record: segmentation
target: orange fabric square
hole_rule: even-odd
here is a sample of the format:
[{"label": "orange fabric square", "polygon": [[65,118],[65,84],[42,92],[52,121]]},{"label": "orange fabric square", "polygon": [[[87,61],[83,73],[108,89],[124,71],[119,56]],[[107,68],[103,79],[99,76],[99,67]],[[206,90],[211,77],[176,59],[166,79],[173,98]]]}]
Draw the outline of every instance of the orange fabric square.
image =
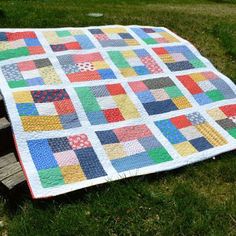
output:
[{"label": "orange fabric square", "polygon": [[175,127],[179,129],[187,127],[192,125],[190,121],[185,117],[187,116],[182,115],[181,116],[175,117],[170,119],[171,121],[175,126]]},{"label": "orange fabric square", "polygon": [[56,110],[59,115],[74,113],[75,111],[74,107],[70,99],[66,99],[66,100],[59,101],[55,101],[54,103]]}]

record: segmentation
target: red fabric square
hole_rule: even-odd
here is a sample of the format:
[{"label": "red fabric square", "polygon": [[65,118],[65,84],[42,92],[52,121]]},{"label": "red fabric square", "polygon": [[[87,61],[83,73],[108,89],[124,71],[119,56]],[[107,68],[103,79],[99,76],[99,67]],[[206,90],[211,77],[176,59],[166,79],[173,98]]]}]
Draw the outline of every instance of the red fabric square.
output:
[{"label": "red fabric square", "polygon": [[24,61],[26,62],[21,62],[17,63],[17,65],[20,71],[27,71],[36,69],[36,67],[34,61]]},{"label": "red fabric square", "polygon": [[192,78],[188,75],[185,75],[181,76],[177,76],[177,77],[182,84],[188,89],[190,93],[194,95],[195,94],[203,93],[203,91],[193,79],[192,81]]},{"label": "red fabric square", "polygon": [[21,32],[9,33],[7,32],[6,34],[9,41],[12,41],[20,39],[29,38],[36,38],[36,34],[34,32],[30,31],[25,31],[27,32]]},{"label": "red fabric square", "polygon": [[67,76],[71,82],[89,81],[94,80],[101,80],[101,77],[97,71],[85,71],[83,72],[78,72],[70,74],[67,74]]},{"label": "red fabric square", "polygon": [[164,54],[169,54],[168,51],[163,48],[153,48],[153,51],[157,54],[159,55]]},{"label": "red fabric square", "polygon": [[129,82],[129,85],[131,88],[135,93],[145,91],[149,90],[148,89],[148,87],[143,83],[145,82],[140,81],[137,81],[133,82]]},{"label": "red fabric square", "polygon": [[111,109],[103,110],[103,112],[106,118],[109,123],[114,122],[121,121],[125,120],[123,116],[118,108],[113,108],[115,109]]},{"label": "red fabric square", "polygon": [[90,54],[85,54],[73,55],[73,61],[76,63],[88,62],[99,61],[103,61],[103,59],[100,53],[88,53]]},{"label": "red fabric square", "polygon": [[29,46],[28,49],[30,53],[30,55],[38,54],[42,54],[45,53],[44,49],[40,46]]},{"label": "red fabric square", "polygon": [[175,126],[175,127],[179,129],[187,127],[192,125],[192,123],[185,117],[187,116],[182,115],[181,116],[175,117],[170,119],[171,121]]},{"label": "red fabric square", "polygon": [[80,44],[77,42],[72,42],[68,43],[65,43],[65,47],[69,50],[77,49],[81,49]]},{"label": "red fabric square", "polygon": [[107,88],[110,93],[110,95],[113,95],[126,94],[125,90],[124,89],[121,85],[122,84],[110,84],[105,86],[107,87]]},{"label": "red fabric square", "polygon": [[74,107],[70,99],[65,99],[67,100],[55,101],[54,103],[56,110],[58,114],[58,115],[62,115],[67,114],[74,113],[75,111]]},{"label": "red fabric square", "polygon": [[232,104],[234,105],[228,105],[220,107],[220,108],[226,116],[231,117],[232,116],[236,116],[236,104]]}]

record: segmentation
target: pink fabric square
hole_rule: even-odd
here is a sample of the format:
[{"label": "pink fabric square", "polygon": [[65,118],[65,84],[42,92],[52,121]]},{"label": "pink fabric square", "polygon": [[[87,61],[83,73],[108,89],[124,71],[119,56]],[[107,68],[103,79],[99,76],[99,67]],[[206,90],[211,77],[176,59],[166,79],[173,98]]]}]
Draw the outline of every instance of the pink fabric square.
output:
[{"label": "pink fabric square", "polygon": [[77,157],[74,151],[70,150],[62,152],[54,153],[55,158],[57,162],[60,167],[65,166],[75,165],[79,164],[78,158]]},{"label": "pink fabric square", "polygon": [[135,126],[129,126],[121,128],[118,128],[113,130],[117,137],[120,142],[124,142],[141,138],[146,137],[148,137],[152,135],[151,131],[149,129],[146,125],[137,125]]},{"label": "pink fabric square", "polygon": [[101,40],[109,40],[108,36],[105,34],[96,34],[95,36],[97,40],[98,38],[99,42]]},{"label": "pink fabric square", "polygon": [[75,150],[83,148],[91,147],[91,144],[89,140],[88,139],[87,135],[83,134],[79,134],[81,135],[76,135],[70,136],[68,137],[69,143],[73,150]]},{"label": "pink fabric square", "polygon": [[147,67],[150,72],[154,74],[155,73],[159,73],[163,72],[163,71],[159,65],[157,63],[151,56],[144,56],[146,57],[141,57],[141,60],[143,64]]},{"label": "pink fabric square", "polygon": [[208,79],[215,79],[219,78],[217,75],[212,72],[202,72],[202,75]]},{"label": "pink fabric square", "polygon": [[168,40],[162,37],[160,38],[156,38],[155,40],[159,43],[168,43]]},{"label": "pink fabric square", "polygon": [[27,71],[36,69],[36,67],[34,61],[23,61],[25,62],[21,62],[17,63],[17,65],[20,71]]},{"label": "pink fabric square", "polygon": [[172,53],[171,55],[173,59],[177,62],[183,61],[187,61],[187,59],[183,54],[179,53]]},{"label": "pink fabric square", "polygon": [[142,81],[139,81],[135,82],[129,82],[129,85],[131,88],[135,93],[138,92],[144,91],[148,90],[148,88]]}]

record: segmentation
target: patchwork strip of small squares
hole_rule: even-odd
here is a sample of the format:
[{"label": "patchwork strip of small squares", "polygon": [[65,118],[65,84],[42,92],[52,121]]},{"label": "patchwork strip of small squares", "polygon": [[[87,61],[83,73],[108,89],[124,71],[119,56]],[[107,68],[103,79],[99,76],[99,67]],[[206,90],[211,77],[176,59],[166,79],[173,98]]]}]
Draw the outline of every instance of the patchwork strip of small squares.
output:
[{"label": "patchwork strip of small squares", "polygon": [[114,26],[116,25],[79,28],[34,29],[0,29],[0,89],[4,99],[11,123],[20,160],[33,198],[41,198],[50,197],[95,185],[133,176],[165,171],[207,159],[236,148],[236,86],[231,80],[222,74],[188,42],[166,28],[147,26]]}]

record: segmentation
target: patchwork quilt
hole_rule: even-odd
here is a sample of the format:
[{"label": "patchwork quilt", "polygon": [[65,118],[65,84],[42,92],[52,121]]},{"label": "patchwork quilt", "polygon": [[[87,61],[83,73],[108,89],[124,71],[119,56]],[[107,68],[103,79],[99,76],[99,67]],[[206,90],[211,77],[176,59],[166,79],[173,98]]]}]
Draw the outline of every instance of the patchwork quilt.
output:
[{"label": "patchwork quilt", "polygon": [[0,29],[0,86],[10,118],[20,160],[33,198],[41,198],[53,196],[94,185],[133,176],[147,174],[176,168],[209,158],[236,148],[236,86],[231,80],[222,74],[188,42],[166,28],[145,26],[121,26],[116,25],[82,28],[32,29]]}]

